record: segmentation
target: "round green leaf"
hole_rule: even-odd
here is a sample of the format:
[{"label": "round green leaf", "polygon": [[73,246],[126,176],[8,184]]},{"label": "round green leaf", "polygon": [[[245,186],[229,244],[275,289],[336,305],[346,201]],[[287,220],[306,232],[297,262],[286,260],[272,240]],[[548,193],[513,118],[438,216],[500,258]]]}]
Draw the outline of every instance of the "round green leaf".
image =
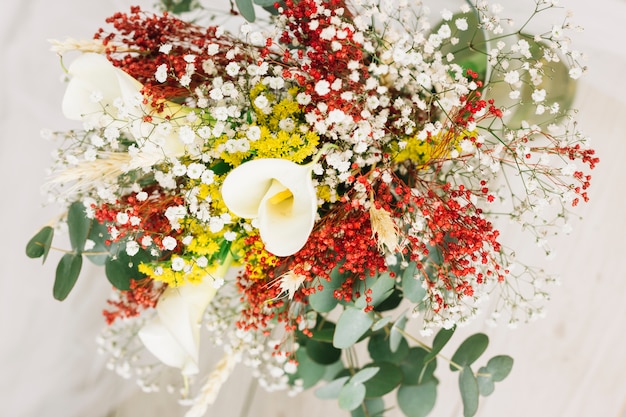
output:
[{"label": "round green leaf", "polygon": [[339,349],[345,349],[350,347],[358,341],[369,329],[374,321],[371,315],[358,308],[348,307],[344,311],[339,318],[335,331],[333,339],[333,345]]},{"label": "round green leaf", "polygon": [[334,296],[334,290],[339,288],[334,286],[332,281],[328,282],[323,280],[319,285],[323,285],[323,289],[320,291],[319,289],[314,293],[309,296],[309,305],[316,311],[322,313],[330,312],[335,308],[339,301]]},{"label": "round green leaf", "polygon": [[350,411],[356,409],[363,401],[365,397],[366,389],[362,383],[358,382],[354,382],[350,381],[345,385],[342,388],[339,393],[338,402],[341,409]]},{"label": "round green leaf", "polygon": [[435,405],[437,393],[435,381],[431,380],[419,385],[401,385],[397,393],[398,405],[406,417],[425,417],[431,412]]},{"label": "round green leaf", "polygon": [[[459,39],[459,43],[453,44],[449,42],[442,44],[440,51],[444,57],[451,52],[454,56],[453,62],[465,69],[471,69],[479,74],[479,80],[485,81],[489,75],[488,59],[486,41],[486,32],[482,29],[476,29],[481,27],[477,12],[470,13],[461,13],[455,14],[449,22],[453,22],[459,18],[465,18],[470,28],[474,28],[474,30],[470,30],[454,32],[456,28],[452,25],[450,28],[454,34],[453,36]],[[434,28],[432,33],[436,33],[445,22],[442,22]]]},{"label": "round green leaf", "polygon": [[414,347],[409,350],[407,355],[400,365],[402,371],[404,376],[403,381],[403,385],[418,385],[430,381],[438,382],[434,376],[437,364],[436,359],[425,363],[425,359],[428,353],[426,350],[420,347]]},{"label": "round green leaf", "polygon": [[[360,407],[359,407],[351,411],[351,417],[382,417],[385,410],[385,406],[384,402],[382,398],[376,398],[368,399],[366,398]],[[365,413],[364,408],[367,410],[367,414]]]},{"label": "round green leaf", "polygon": [[395,284],[395,279],[391,278],[389,273],[387,272],[374,278],[372,284],[370,284],[371,280],[369,278],[366,282],[367,287],[371,292],[370,296],[371,300],[368,304],[364,295],[362,295],[356,300],[355,307],[363,309],[368,305],[376,306],[388,298],[393,292]]},{"label": "round green leaf", "polygon": [[354,383],[363,383],[367,381],[373,377],[379,372],[379,368],[374,366],[370,366],[362,369],[357,372],[357,373],[353,375],[350,381]]},{"label": "round green leaf", "polygon": [[45,226],[34,235],[29,241],[26,246],[26,255],[31,258],[38,258],[43,256],[43,262],[45,262],[50,249],[53,238],[54,233],[54,229],[49,226]]},{"label": "round green leaf", "polygon": [[383,328],[389,323],[390,323],[392,318],[389,316],[385,317],[384,317],[374,323],[372,327],[372,331],[377,331]]},{"label": "round green leaf", "polygon": [[453,364],[461,365],[462,367],[470,365],[473,363],[483,354],[487,347],[489,342],[487,335],[481,333],[477,333],[467,338],[459,347],[452,357],[451,361],[455,363],[450,365],[450,370],[455,371],[460,370]]},{"label": "round green leaf", "polygon": [[82,256],[79,254],[74,254],[68,253],[62,257],[57,267],[55,280],[53,288],[53,294],[54,298],[61,301],[65,299],[74,287],[82,267]]},{"label": "round green leaf", "polygon": [[110,245],[105,244],[106,240],[110,239],[106,224],[101,224],[97,221],[94,220],[91,225],[88,238],[94,242],[94,247],[88,251],[83,253],[92,263],[101,266],[105,265],[106,260],[110,257],[112,253],[117,253],[120,247],[120,243],[113,243]]},{"label": "round green leaf", "polygon": [[293,376],[292,374],[293,379],[302,379],[302,388],[307,389],[313,386],[323,378],[326,367],[313,361],[307,354],[305,348],[301,347],[296,352],[296,359],[298,363],[297,371]]},{"label": "round green leaf", "polygon": [[402,315],[394,324],[391,329],[390,333],[389,342],[390,348],[393,352],[397,351],[404,337],[402,333],[406,325],[407,319],[406,314],[402,314]]},{"label": "round green leaf", "polygon": [[255,15],[254,7],[252,1],[253,0],[235,0],[238,9],[241,14],[246,20],[250,22],[254,22],[256,16]]},{"label": "round green leaf", "polygon": [[376,362],[366,366],[363,370],[372,368],[369,367],[375,367],[379,370],[373,377],[365,382],[366,392],[366,398],[372,398],[381,397],[395,389],[403,381],[403,374],[399,366],[388,362]]},{"label": "round green leaf", "polygon": [[507,377],[511,371],[513,366],[514,361],[513,358],[507,355],[501,355],[493,357],[489,360],[486,367],[488,371],[491,375],[491,379],[495,382],[501,381]]},{"label": "round green leaf", "polygon": [[481,367],[478,372],[477,379],[478,386],[480,395],[484,396],[488,396],[494,392],[495,386],[492,376],[489,371],[486,367]]},{"label": "round green leaf", "polygon": [[403,293],[399,288],[394,288],[391,292],[388,297],[375,306],[374,311],[380,312],[389,311],[395,309],[402,302],[403,298]]},{"label": "round green leaf", "polygon": [[79,253],[83,251],[91,225],[92,220],[87,218],[85,212],[85,208],[83,204],[79,202],[74,202],[68,209],[67,219],[68,231],[71,245],[74,250]]},{"label": "round green leaf", "polygon": [[388,337],[383,332],[372,335],[368,342],[368,350],[371,358],[376,362],[388,362],[398,364],[402,362],[409,352],[409,346],[406,340],[403,337],[395,352],[391,350]]},{"label": "round green leaf", "polygon": [[403,272],[401,281],[404,297],[414,303],[420,303],[424,298],[426,294],[426,289],[422,287],[422,282],[416,274],[416,266],[415,262],[411,262],[408,266]]},{"label": "round green leaf", "polygon": [[435,358],[439,352],[440,352],[450,339],[454,333],[455,327],[450,328],[452,329],[445,329],[443,328],[439,330],[433,341],[432,349],[431,350],[424,360],[429,361]]},{"label": "round green leaf", "polygon": [[335,363],[341,356],[341,350],[336,348],[330,343],[318,341],[319,340],[310,339],[306,344],[306,351],[309,357],[314,361],[320,364],[327,365]]},{"label": "round green leaf", "polygon": [[105,262],[105,273],[110,283],[118,289],[125,291],[130,289],[131,278],[136,280],[141,278],[144,276],[138,270],[138,265],[142,262],[147,262],[150,258],[147,252],[140,249],[138,253],[132,257],[128,256],[126,252],[122,250],[118,253],[116,257],[109,257]]},{"label": "round green leaf", "polygon": [[465,366],[461,371],[459,377],[459,384],[463,405],[463,411],[464,417],[470,417],[475,415],[478,409],[479,397],[479,389],[477,380],[469,366]]},{"label": "round green leaf", "polygon": [[[517,66],[510,66],[505,69],[497,69],[493,71],[491,78],[484,91],[486,99],[494,99],[496,106],[509,108],[512,112],[503,118],[509,128],[519,128],[522,121],[526,121],[530,124],[541,124],[553,121],[556,116],[548,111],[541,115],[536,115],[536,107],[532,99],[532,94],[535,89],[544,89],[549,92],[547,103],[558,103],[561,110],[565,111],[571,108],[575,98],[577,82],[569,76],[569,68],[564,61],[552,62],[545,61],[543,50],[545,44],[535,41],[533,36],[519,34],[504,41],[512,45],[522,39],[528,42],[530,46],[529,50],[532,55],[531,59],[524,58],[523,62],[540,62],[543,78],[541,84],[535,86],[530,80],[525,80],[519,89],[521,97],[514,99],[509,98],[509,94],[512,90],[511,86],[504,82],[504,77],[506,72],[519,69],[522,65],[521,61]],[[521,58],[521,54],[516,54],[515,58]],[[509,59],[508,62],[515,63],[514,59]]]},{"label": "round green leaf", "polygon": [[344,376],[336,379],[323,386],[314,391],[315,396],[321,399],[334,399],[338,398],[339,393],[341,389],[348,380],[349,378],[348,376]]}]

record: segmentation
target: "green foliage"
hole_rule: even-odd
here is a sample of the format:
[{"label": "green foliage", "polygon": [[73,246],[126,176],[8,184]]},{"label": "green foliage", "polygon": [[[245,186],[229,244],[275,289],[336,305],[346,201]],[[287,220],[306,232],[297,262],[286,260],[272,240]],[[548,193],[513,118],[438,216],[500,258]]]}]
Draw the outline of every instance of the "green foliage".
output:
[{"label": "green foliage", "polygon": [[438,332],[433,341],[432,349],[425,358],[424,361],[428,362],[435,358],[451,338],[454,333],[456,327],[452,327],[451,329],[442,329]]},{"label": "green foliage", "polygon": [[109,281],[112,285],[120,290],[129,290],[131,279],[137,280],[145,276],[138,271],[139,263],[148,261],[150,257],[146,251],[140,249],[138,253],[131,257],[124,251],[120,250],[116,256],[108,257],[105,262],[105,273]]},{"label": "green foliage", "polygon": [[175,14],[180,14],[191,11],[197,7],[197,0],[161,0],[161,6],[163,10]]},{"label": "green foliage", "polygon": [[349,348],[357,342],[370,328],[374,321],[371,313],[366,313],[361,309],[353,307],[348,307],[343,312],[339,318],[333,339],[333,344],[336,348],[343,349]]},{"label": "green foliage", "polygon": [[481,333],[477,333],[467,338],[459,347],[454,354],[451,360],[450,369],[453,371],[461,370],[457,366],[464,367],[473,364],[485,351],[489,342],[487,335]]},{"label": "green foliage", "polygon": [[426,382],[431,381],[438,382],[434,375],[437,365],[437,360],[426,360],[428,351],[421,347],[412,347],[404,359],[400,364],[400,367],[403,373],[403,385],[420,385]]},{"label": "green foliage", "polygon": [[397,396],[398,405],[406,417],[425,417],[431,412],[435,405],[437,394],[435,381],[431,380],[419,385],[401,385],[398,390]]},{"label": "green foliage", "polygon": [[43,257],[42,263],[44,263],[51,247],[52,239],[53,241],[54,229],[49,226],[45,226],[34,235],[29,241],[26,246],[26,255],[31,258],[36,258]]},{"label": "green foliage", "polygon": [[235,0],[238,9],[241,14],[247,21],[252,22],[256,19],[256,16],[252,0]]},{"label": "green foliage", "polygon": [[470,367],[466,365],[461,371],[459,377],[459,385],[463,406],[463,411],[464,417],[470,417],[475,415],[478,409],[479,399],[479,389],[477,380]]},{"label": "green foliage", "polygon": [[85,212],[85,208],[83,204],[79,202],[75,202],[69,207],[67,217],[68,232],[72,249],[78,253],[82,253],[91,228],[92,220],[86,217]]},{"label": "green foliage", "polygon": [[363,370],[371,369],[375,369],[379,370],[376,374],[364,383],[366,390],[366,398],[378,398],[383,396],[397,388],[403,379],[403,375],[402,371],[398,365],[388,362],[377,361],[366,366]]},{"label": "green foliage", "polygon": [[396,350],[392,351],[390,346],[389,339],[384,332],[379,332],[370,336],[368,343],[368,351],[373,361],[380,362],[388,362],[398,364],[402,362],[409,352],[409,346],[404,337]]},{"label": "green foliage", "polygon": [[82,257],[80,254],[68,253],[62,257],[57,267],[55,280],[53,288],[53,294],[54,298],[60,301],[64,300],[72,290],[79,276],[82,265]]}]

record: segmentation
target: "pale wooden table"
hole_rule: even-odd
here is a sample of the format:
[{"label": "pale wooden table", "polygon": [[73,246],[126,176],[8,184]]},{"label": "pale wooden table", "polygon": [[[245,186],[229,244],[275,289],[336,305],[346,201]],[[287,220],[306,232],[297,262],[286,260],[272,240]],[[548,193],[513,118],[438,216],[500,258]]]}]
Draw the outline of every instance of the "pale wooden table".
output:
[{"label": "pale wooden table", "polygon": [[[57,58],[48,51],[47,38],[88,37],[113,11],[126,10],[131,2],[124,0],[92,1],[70,0],[5,0],[0,13],[0,169],[1,173],[0,298],[0,417],[27,417],[182,416],[185,412],[167,395],[146,395],[138,392],[133,384],[104,369],[104,359],[96,354],[94,338],[102,325],[99,309],[109,290],[99,271],[93,269],[85,272],[69,299],[60,304],[51,298],[53,263],[43,267],[25,258],[23,248],[31,233],[55,214],[54,208],[41,208],[42,199],[38,193],[53,145],[39,139],[38,132],[43,126],[57,129],[69,127],[60,114],[60,101],[65,87],[60,83]],[[578,100],[580,126],[591,136],[602,161],[594,176],[590,203],[579,208],[585,222],[577,223],[572,234],[555,242],[559,256],[545,266],[562,275],[562,287],[554,289],[547,319],[513,330],[492,331],[478,323],[466,332],[487,331],[491,339],[490,354],[508,353],[517,361],[513,372],[487,400],[481,400],[480,417],[593,417],[626,417],[626,271],[624,267],[626,239],[626,100],[626,55],[624,21],[626,14],[625,0],[565,1],[588,31],[578,36],[578,46],[588,52],[591,71],[581,82]],[[309,393],[291,399],[280,393],[268,394],[259,389],[254,396],[249,417],[278,417],[347,416],[332,402],[318,401]],[[240,368],[224,387],[221,396],[207,416],[238,417],[251,379],[246,371]],[[462,415],[455,379],[443,378],[434,417],[453,417]],[[531,0],[503,2],[512,11]],[[151,1],[138,2],[149,7]]]}]

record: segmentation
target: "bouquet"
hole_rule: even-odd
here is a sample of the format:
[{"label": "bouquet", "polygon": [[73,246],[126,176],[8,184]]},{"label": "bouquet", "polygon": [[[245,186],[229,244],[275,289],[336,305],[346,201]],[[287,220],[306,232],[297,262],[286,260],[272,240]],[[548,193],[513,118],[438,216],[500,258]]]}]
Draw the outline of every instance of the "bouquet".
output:
[{"label": "bouquet", "polygon": [[[91,40],[54,42],[69,80],[62,105],[65,117],[78,122],[76,130],[45,133],[59,143],[46,188],[50,201],[67,208],[59,218],[36,233],[26,247],[27,256],[47,260],[55,232],[65,232],[70,239],[57,266],[53,297],[64,300],[78,279],[84,259],[101,266],[114,291],[103,313],[107,325],[98,342],[119,374],[135,378],[145,391],[158,391],[163,373],[178,369],[181,397],[191,407],[186,416],[202,416],[237,363],[252,367],[261,387],[295,393],[317,386],[318,397],[337,399],[339,407],[357,416],[383,416],[390,400],[407,416],[426,416],[433,408],[437,394],[436,363],[446,361],[451,372],[458,372],[465,417],[476,414],[480,396],[490,395],[511,370],[514,359],[503,354],[478,362],[488,345],[488,335],[479,332],[462,341],[450,359],[439,355],[456,330],[487,310],[486,320],[514,325],[540,317],[552,276],[516,257],[497,226],[512,220],[549,256],[551,235],[568,231],[570,208],[588,200],[589,172],[598,161],[570,111],[575,81],[584,71],[581,54],[571,48],[567,32],[573,28],[567,19],[540,34],[529,34],[485,1],[465,4],[456,11],[441,10],[435,23],[421,2],[319,0],[237,1],[238,10],[246,19],[234,34],[219,26],[203,26],[170,13],[150,13],[137,8],[111,16]],[[223,349],[224,357],[206,374],[199,363],[209,341]],[[189,1],[163,3],[164,7],[183,13],[201,6]],[[260,5],[271,12],[265,25],[253,23]],[[532,16],[555,7],[555,2],[537,0]],[[78,52],[66,66],[66,54]]]}]

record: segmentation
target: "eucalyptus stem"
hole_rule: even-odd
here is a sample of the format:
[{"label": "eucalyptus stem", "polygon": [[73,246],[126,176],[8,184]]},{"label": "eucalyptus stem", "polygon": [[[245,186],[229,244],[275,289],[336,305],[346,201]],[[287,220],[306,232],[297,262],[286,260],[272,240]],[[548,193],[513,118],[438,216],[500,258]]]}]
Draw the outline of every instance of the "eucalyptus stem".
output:
[{"label": "eucalyptus stem", "polygon": [[[432,347],[427,345],[423,342],[400,328],[395,329],[401,333],[404,337],[418,344],[425,349],[430,352],[432,352]],[[453,361],[449,358],[437,352],[437,356],[449,363],[452,366],[459,370],[463,370],[463,366],[460,365]]]}]

